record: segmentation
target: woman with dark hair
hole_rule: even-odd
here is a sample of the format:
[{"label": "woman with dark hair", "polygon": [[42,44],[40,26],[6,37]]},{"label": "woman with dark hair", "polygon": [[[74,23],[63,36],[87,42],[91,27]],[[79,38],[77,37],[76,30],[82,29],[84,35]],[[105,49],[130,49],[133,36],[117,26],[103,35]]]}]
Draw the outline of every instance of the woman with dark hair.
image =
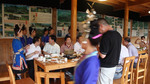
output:
[{"label": "woman with dark hair", "polygon": [[[25,61],[24,53],[24,49],[22,44],[20,40],[21,36],[22,38],[22,34],[21,27],[20,29],[18,25],[15,25],[14,32],[16,37],[13,39],[12,44],[14,54],[13,59],[13,63],[12,67],[13,71],[16,75],[16,77],[19,77],[15,79],[21,79],[21,73],[22,73],[26,72],[27,68],[26,59]],[[28,49],[28,46],[26,46],[25,49]]]},{"label": "woman with dark hair", "polygon": [[27,32],[25,25],[23,25],[22,28],[23,35],[20,39],[24,47],[27,45],[27,34],[26,36]]},{"label": "woman with dark hair", "polygon": [[48,30],[49,30],[49,36],[52,35],[54,35],[54,29],[50,26]]},{"label": "woman with dark hair", "polygon": [[33,39],[36,35],[36,29],[31,27],[29,27],[29,32],[30,36],[27,40],[27,44],[32,44],[33,43]]},{"label": "woman with dark hair", "polygon": [[44,35],[42,37],[42,48],[45,44],[45,43],[49,42],[48,29],[44,28]]},{"label": "woman with dark hair", "polygon": [[98,79],[98,75],[100,66],[100,63],[98,57],[98,52],[96,48],[97,44],[98,45],[100,41],[100,36],[102,36],[98,31],[98,26],[96,25],[97,21],[98,20],[95,20],[91,22],[90,26],[91,30],[89,34],[89,37],[87,39],[87,45],[85,49],[85,51],[83,57],[81,57],[75,69],[75,84],[96,84]]}]

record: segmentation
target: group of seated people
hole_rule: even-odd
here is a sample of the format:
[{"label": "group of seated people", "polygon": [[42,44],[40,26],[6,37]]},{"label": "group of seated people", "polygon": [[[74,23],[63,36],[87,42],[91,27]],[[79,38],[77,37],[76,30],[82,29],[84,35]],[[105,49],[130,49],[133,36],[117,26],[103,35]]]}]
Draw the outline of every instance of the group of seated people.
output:
[{"label": "group of seated people", "polygon": [[[36,35],[36,29],[35,29],[31,27],[29,29],[30,36],[28,39],[26,35],[27,31],[25,26],[24,25],[21,29],[17,24],[14,29],[15,35],[16,36],[13,40],[12,44],[14,53],[13,64],[12,69],[13,67],[13,71],[16,75],[16,79],[20,79],[21,78],[20,74],[26,72],[27,68],[29,69],[29,75],[34,81],[34,64],[33,59],[37,57],[46,55],[59,54],[63,53],[68,50],[73,50],[78,54],[83,54],[83,55],[79,60],[77,65],[75,69],[75,77],[74,75],[75,80],[75,84],[111,84],[113,83],[113,79],[117,79],[121,77],[122,73],[122,71],[120,71],[120,65],[122,66],[124,62],[124,57],[136,56],[134,67],[136,67],[136,65],[138,58],[138,51],[136,47],[132,44],[130,38],[128,37],[124,38],[123,41],[121,36],[118,32],[113,30],[105,19],[101,18],[100,19],[92,21],[91,20],[90,26],[91,30],[87,38],[82,35],[77,35],[77,43],[73,44],[71,39],[70,34],[66,34],[65,41],[61,46],[57,44],[56,39],[57,39],[55,35],[54,36],[54,31],[51,27],[48,29],[44,28],[44,34],[41,38],[37,36]],[[118,69],[119,67],[119,71],[117,71]],[[142,42],[144,42],[143,39]]]},{"label": "group of seated people", "polygon": [[[73,51],[79,54],[83,53],[84,51],[84,49],[82,49],[81,45],[82,39],[83,41],[82,35],[78,35],[77,37],[77,41],[74,46],[72,43],[71,37],[67,34],[65,38],[65,43],[61,45],[61,47],[56,43],[56,39],[57,39],[55,35],[54,36],[54,31],[50,26],[49,30],[45,28],[44,30],[44,34],[41,38],[37,36],[36,35],[36,29],[31,27],[29,27],[29,31],[30,35],[27,39],[26,33],[27,35],[27,31],[25,26],[23,24],[23,26],[19,32],[22,32],[22,37],[18,38],[21,42],[25,49],[26,50],[24,55],[25,55],[24,61],[25,60],[26,60],[29,71],[29,75],[34,81],[34,64],[33,59],[39,57],[39,56],[55,54],[61,55],[59,54],[63,53],[68,50],[75,50]],[[18,28],[20,29],[18,25],[15,26],[16,30]]]},{"label": "group of seated people", "polygon": [[[125,37],[127,38],[124,38],[123,44],[121,45],[121,49],[119,62],[118,65],[119,63],[117,70],[116,68],[116,72],[114,78],[114,79],[118,79],[121,78],[122,74],[122,68],[123,62],[124,64],[124,58],[128,57],[135,56],[135,60],[134,63],[133,68],[136,68],[139,55],[138,53],[138,49],[131,43],[131,39],[129,37]],[[143,48],[145,49],[143,50],[147,49],[147,43],[145,39],[145,36],[141,36],[141,40],[140,42],[137,42],[139,39],[140,41],[139,37],[135,42],[135,44],[139,44],[140,48],[142,47]],[[119,66],[120,64],[121,66]]]}]

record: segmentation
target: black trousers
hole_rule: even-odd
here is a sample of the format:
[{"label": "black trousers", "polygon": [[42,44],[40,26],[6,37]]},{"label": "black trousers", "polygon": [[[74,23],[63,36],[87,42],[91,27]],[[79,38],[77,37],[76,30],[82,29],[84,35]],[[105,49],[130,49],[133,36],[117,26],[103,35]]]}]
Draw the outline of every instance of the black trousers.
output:
[{"label": "black trousers", "polygon": [[32,79],[33,81],[34,79],[34,61],[32,60],[27,60],[28,69],[30,69],[28,71],[29,75]]}]

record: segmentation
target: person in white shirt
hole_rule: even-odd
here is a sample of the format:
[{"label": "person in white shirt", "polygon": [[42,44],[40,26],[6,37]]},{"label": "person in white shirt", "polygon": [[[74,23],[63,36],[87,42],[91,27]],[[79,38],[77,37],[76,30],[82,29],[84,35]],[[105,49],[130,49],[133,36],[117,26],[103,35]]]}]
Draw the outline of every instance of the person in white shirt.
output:
[{"label": "person in white shirt", "polygon": [[129,53],[127,48],[123,45],[121,45],[121,50],[120,55],[119,62],[117,66],[116,71],[114,77],[114,79],[118,79],[122,77],[122,73],[123,67],[122,67],[124,63],[124,59],[127,57],[129,57]]},{"label": "person in white shirt", "polygon": [[141,36],[141,39],[138,38],[135,42],[135,44],[139,44],[139,47],[144,50],[148,48],[148,45],[146,39],[145,41],[145,36]]},{"label": "person in white shirt", "polygon": [[29,49],[27,49],[26,57],[27,63],[29,70],[29,75],[34,81],[34,64],[33,59],[39,57],[39,56],[41,53],[40,43],[41,43],[40,37],[37,37],[37,36],[33,38],[33,43],[31,44]]},{"label": "person in white shirt", "polygon": [[56,42],[56,36],[54,35],[50,35],[49,38],[49,42],[47,43],[46,44],[43,49],[44,54],[48,55],[55,54],[60,54],[60,47]]},{"label": "person in white shirt", "polygon": [[77,52],[75,53],[80,54],[84,52],[85,51],[82,47],[81,45],[83,40],[83,39],[82,35],[78,35],[77,37],[77,41],[74,45],[74,52]]}]

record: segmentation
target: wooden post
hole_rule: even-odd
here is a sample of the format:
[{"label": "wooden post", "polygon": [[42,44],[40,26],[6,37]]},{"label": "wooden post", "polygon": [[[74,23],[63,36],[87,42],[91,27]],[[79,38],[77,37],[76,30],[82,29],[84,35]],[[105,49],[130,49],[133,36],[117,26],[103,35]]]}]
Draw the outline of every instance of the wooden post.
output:
[{"label": "wooden post", "polygon": [[126,5],[125,3],[125,8],[124,21],[124,30],[123,37],[127,37],[128,35],[128,27],[129,15],[129,11],[128,0],[127,1]]},{"label": "wooden post", "polygon": [[77,30],[77,0],[71,0],[71,36],[73,44],[76,42]]},{"label": "wooden post", "polygon": [[58,9],[54,8],[52,10],[52,28],[54,29],[55,33],[56,36],[56,31],[57,29],[56,28],[57,24],[56,26],[57,22],[57,10]]},{"label": "wooden post", "polygon": [[[149,81],[150,73],[150,58],[149,56],[148,58],[147,69],[146,82],[145,84],[149,84],[150,80]],[[148,45],[150,45],[150,23],[149,21],[149,25],[148,28],[149,26],[148,31]],[[150,46],[148,46],[149,50],[148,48],[148,55],[150,56]]]}]

